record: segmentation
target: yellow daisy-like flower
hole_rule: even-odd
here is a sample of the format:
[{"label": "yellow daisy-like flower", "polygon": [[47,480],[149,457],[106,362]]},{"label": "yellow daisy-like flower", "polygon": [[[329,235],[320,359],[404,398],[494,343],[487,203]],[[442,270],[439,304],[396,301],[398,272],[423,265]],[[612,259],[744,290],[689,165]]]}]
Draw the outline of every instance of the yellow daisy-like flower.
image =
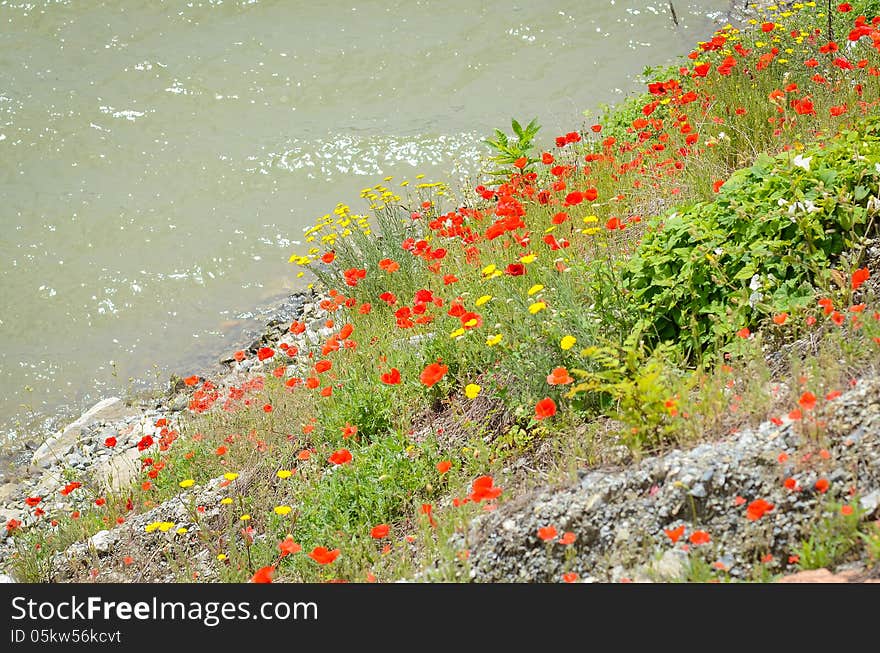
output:
[{"label": "yellow daisy-like flower", "polygon": [[565,335],[560,341],[560,345],[561,349],[566,350],[566,351],[572,348],[577,342],[576,338],[570,335]]},{"label": "yellow daisy-like flower", "polygon": [[491,336],[487,337],[486,344],[491,347],[497,345],[501,343],[503,338],[502,334],[498,334]]},{"label": "yellow daisy-like flower", "polygon": [[184,527],[181,527],[176,530],[176,532],[177,534],[182,535],[186,534],[188,531],[188,529]]},{"label": "yellow daisy-like flower", "polygon": [[285,516],[291,512],[292,508],[290,506],[282,505],[274,508],[275,513],[281,516]]},{"label": "yellow daisy-like flower", "polygon": [[221,561],[225,561],[227,559],[227,555],[223,553],[221,553],[217,555],[217,560],[223,562]]},{"label": "yellow daisy-like flower", "polygon": [[492,274],[492,273],[496,271],[497,267],[493,264],[490,264],[484,268],[481,273],[483,276],[487,276]]},{"label": "yellow daisy-like flower", "polygon": [[463,336],[465,333],[465,329],[460,327],[460,328],[456,329],[452,332],[450,334],[450,338],[454,339]]},{"label": "yellow daisy-like flower", "polygon": [[547,308],[546,302],[540,301],[532,304],[527,308],[530,314],[534,315],[543,310]]},{"label": "yellow daisy-like flower", "polygon": [[229,472],[224,474],[224,478],[229,481],[233,481],[238,478],[239,474],[237,473]]},{"label": "yellow daisy-like flower", "polygon": [[538,257],[534,254],[528,254],[521,257],[520,260],[523,264],[529,264],[534,262],[537,258]]},{"label": "yellow daisy-like flower", "polygon": [[243,521],[247,521],[251,519],[251,516],[248,514],[244,514],[240,516],[240,520]]},{"label": "yellow daisy-like flower", "polygon": [[221,499],[220,503],[224,505],[228,505],[233,503],[233,502],[232,498],[228,497]]},{"label": "yellow daisy-like flower", "polygon": [[292,476],[293,472],[289,470],[279,470],[276,474],[278,478],[285,479],[290,478],[288,477]]},{"label": "yellow daisy-like flower", "polygon": [[485,304],[492,299],[492,295],[484,295],[480,297],[475,301],[475,306],[479,307]]},{"label": "yellow daisy-like flower", "polygon": [[182,488],[188,488],[194,485],[195,481],[192,479],[186,479],[179,482],[179,486]]},{"label": "yellow daisy-like flower", "polygon": [[481,385],[470,383],[465,388],[465,396],[469,399],[475,399],[479,394],[481,390]]},{"label": "yellow daisy-like flower", "polygon": [[589,224],[598,222],[598,217],[595,215],[591,215],[583,217],[583,222]]},{"label": "yellow daisy-like flower", "polygon": [[528,289],[527,293],[530,297],[531,296],[539,292],[544,289],[544,286],[540,284],[535,284]]}]

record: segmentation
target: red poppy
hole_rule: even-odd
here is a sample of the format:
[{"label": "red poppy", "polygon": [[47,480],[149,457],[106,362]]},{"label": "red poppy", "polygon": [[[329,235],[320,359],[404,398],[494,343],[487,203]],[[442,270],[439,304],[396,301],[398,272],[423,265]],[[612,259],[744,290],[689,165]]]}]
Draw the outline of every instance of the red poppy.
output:
[{"label": "red poppy", "polygon": [[397,368],[393,368],[387,373],[381,374],[380,379],[384,384],[391,385],[395,385],[401,383],[401,376],[399,371]]},{"label": "red poppy", "polygon": [[804,98],[799,100],[794,101],[792,105],[796,113],[800,115],[812,115],[816,114],[813,103],[809,98]]},{"label": "red poppy", "polygon": [[666,535],[672,542],[674,545],[682,537],[685,531],[685,526],[683,524],[674,529],[664,529],[664,532]]},{"label": "red poppy", "polygon": [[117,444],[117,438],[112,436],[110,436],[105,439],[104,443],[106,447],[111,448],[115,447]]},{"label": "red poppy", "polygon": [[793,477],[789,477],[785,479],[783,484],[785,488],[791,491],[795,491],[797,488],[797,481]]},{"label": "red poppy", "polygon": [[24,503],[29,507],[34,507],[42,501],[42,497],[26,497]]},{"label": "red poppy", "polygon": [[375,526],[371,529],[370,534],[371,538],[376,539],[382,539],[388,536],[390,529],[389,525],[385,524],[380,524]]},{"label": "red poppy", "polygon": [[747,507],[746,516],[750,521],[757,521],[766,513],[773,510],[775,506],[763,499],[759,498],[751,502]]},{"label": "red poppy", "polygon": [[342,465],[351,462],[353,458],[351,452],[348,450],[343,448],[336,451],[328,458],[328,461],[336,465]]},{"label": "red poppy", "polygon": [[555,401],[550,398],[545,398],[536,403],[535,409],[535,420],[542,420],[551,417],[557,413],[557,407]]},{"label": "red poppy", "polygon": [[741,338],[746,339],[748,339],[751,333],[748,327],[743,327],[742,329],[738,330],[736,335]]},{"label": "red poppy", "polygon": [[569,374],[565,367],[557,367],[552,370],[551,374],[547,376],[547,383],[551,385],[566,385],[572,383],[574,380]]},{"label": "red poppy", "polygon": [[268,347],[261,347],[257,353],[258,360],[261,361],[271,358],[275,355],[275,351]]},{"label": "red poppy", "polygon": [[573,583],[578,580],[579,576],[576,572],[565,572],[562,577],[564,582],[569,583]]},{"label": "red poppy", "polygon": [[538,528],[537,533],[538,538],[546,542],[551,541],[557,537],[557,529],[552,525],[550,526],[542,527]]},{"label": "red poppy", "polygon": [[809,411],[814,409],[816,405],[816,396],[812,392],[806,391],[801,396],[798,403],[805,410]]},{"label": "red poppy", "polygon": [[825,493],[829,488],[830,484],[828,480],[824,478],[821,478],[816,481],[815,486],[816,490],[821,493]]},{"label": "red poppy", "polygon": [[783,312],[772,317],[774,323],[778,325],[783,325],[786,321],[790,314]]},{"label": "red poppy", "polygon": [[307,555],[319,564],[323,565],[332,563],[340,554],[340,549],[329,550],[324,547],[315,547],[312,552],[308,553]]},{"label": "red poppy", "polygon": [[441,380],[446,374],[448,370],[448,366],[436,362],[430,364],[424,368],[420,375],[420,379],[421,383],[428,387],[431,387]]},{"label": "red poppy", "polygon": [[773,31],[775,28],[775,24],[772,22],[766,22],[762,23],[761,28],[762,32],[767,33]]},{"label": "red poppy", "polygon": [[252,583],[272,583],[272,577],[275,571],[275,566],[271,565],[260,568],[253,576],[251,580]]},{"label": "red poppy", "polygon": [[577,538],[576,534],[570,531],[566,531],[560,539],[559,543],[563,545],[569,545],[574,543]]},{"label": "red poppy", "polygon": [[505,274],[512,276],[520,276],[525,274],[525,266],[521,263],[512,263],[507,266],[505,270]]},{"label": "red poppy", "polygon": [[320,360],[315,365],[315,369],[316,373],[322,373],[327,371],[332,368],[332,362],[328,360]]},{"label": "red poppy", "polygon": [[444,474],[450,470],[451,466],[451,462],[447,460],[437,462],[436,467],[437,471],[441,474]]},{"label": "red poppy", "polygon": [[480,502],[485,499],[489,500],[497,498],[502,493],[502,489],[494,485],[493,476],[485,475],[474,480],[472,484],[472,490],[469,499],[475,502]]},{"label": "red poppy", "polygon": [[191,375],[193,376],[186,377],[184,380],[185,385],[190,386],[194,386],[198,384],[199,382],[199,376],[195,375]]},{"label": "red poppy", "polygon": [[709,543],[711,539],[710,535],[706,531],[702,530],[697,530],[690,535],[689,540],[692,544],[697,545],[701,545]]},{"label": "red poppy", "polygon": [[246,356],[245,352],[241,350],[237,350],[233,355],[234,360],[238,362],[240,362],[244,360]]},{"label": "red poppy", "polygon": [[302,550],[302,546],[294,541],[293,536],[289,535],[278,544],[279,551],[282,558],[287,555],[298,553]]},{"label": "red poppy", "polygon": [[857,270],[852,274],[851,281],[851,286],[852,290],[857,290],[866,280],[870,278],[870,273],[868,268],[864,267]]}]

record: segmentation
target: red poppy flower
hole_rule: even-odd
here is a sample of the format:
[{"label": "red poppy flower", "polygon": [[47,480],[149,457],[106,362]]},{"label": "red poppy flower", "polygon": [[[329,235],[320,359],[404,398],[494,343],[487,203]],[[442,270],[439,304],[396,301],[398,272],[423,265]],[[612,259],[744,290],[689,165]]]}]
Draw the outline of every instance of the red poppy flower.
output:
[{"label": "red poppy flower", "polygon": [[329,550],[324,547],[315,547],[312,552],[308,553],[307,555],[319,564],[323,565],[332,563],[340,554],[340,549]]},{"label": "red poppy flower", "polygon": [[381,374],[380,379],[384,384],[391,385],[395,385],[401,383],[401,376],[399,371],[397,368],[393,368],[387,373]]},{"label": "red poppy flower", "polygon": [[562,577],[565,583],[573,583],[578,580],[579,576],[576,572],[565,572]]},{"label": "red poppy flower", "polygon": [[302,546],[294,541],[292,536],[288,535],[285,539],[278,544],[278,546],[280,553],[280,557],[297,553],[302,550]]},{"label": "red poppy flower", "polygon": [[775,24],[772,22],[766,22],[762,23],[761,28],[762,32],[767,33],[772,32],[775,28]]},{"label": "red poppy flower", "polygon": [[252,583],[271,583],[273,575],[276,567],[271,565],[260,568],[253,576],[251,580]]},{"label": "red poppy flower", "polygon": [[42,497],[26,497],[24,503],[29,507],[34,507],[42,501]]},{"label": "red poppy flower", "polygon": [[775,506],[763,499],[759,498],[751,502],[747,507],[746,516],[750,521],[757,521],[766,513],[773,510]]},{"label": "red poppy flower", "polygon": [[505,274],[512,276],[520,276],[525,274],[525,266],[521,263],[512,263],[507,266],[505,270]]},{"label": "red poppy flower", "polygon": [[237,350],[233,355],[234,360],[238,362],[240,362],[244,360],[246,356],[245,352],[241,350]]},{"label": "red poppy flower", "polygon": [[371,538],[376,539],[382,539],[388,536],[390,529],[389,525],[385,524],[380,524],[375,526],[371,529],[370,534]]},{"label": "red poppy flower", "polygon": [[870,278],[870,273],[868,268],[864,267],[857,270],[852,274],[851,281],[851,286],[852,290],[857,290],[866,280]]},{"label": "red poppy flower", "polygon": [[258,360],[261,361],[271,358],[275,355],[275,351],[268,347],[261,347],[257,353]]},{"label": "red poppy flower", "polygon": [[551,541],[557,537],[557,529],[552,525],[550,526],[542,527],[538,528],[537,533],[538,538],[546,542]]},{"label": "red poppy flower", "polygon": [[816,490],[821,493],[825,493],[829,488],[830,484],[828,480],[824,478],[821,478],[816,481],[815,486]]},{"label": "red poppy flower", "polygon": [[706,531],[698,530],[690,535],[689,540],[692,544],[697,545],[701,545],[709,543],[711,539],[710,535]]},{"label": "red poppy flower", "polygon": [[117,438],[112,436],[110,436],[105,439],[104,443],[106,447],[111,448],[115,447],[117,444]]},{"label": "red poppy flower", "polygon": [[450,470],[451,466],[451,462],[447,460],[437,462],[436,467],[437,471],[441,474],[444,474]]},{"label": "red poppy flower", "polygon": [[448,370],[448,366],[436,362],[430,364],[424,368],[420,375],[420,379],[421,383],[428,387],[431,387],[441,380],[446,374]]},{"label": "red poppy flower", "polygon": [[336,451],[328,458],[328,461],[336,465],[342,465],[350,462],[353,458],[351,452],[348,450],[343,448]]},{"label": "red poppy flower", "polygon": [[143,451],[147,449],[153,445],[154,441],[152,437],[148,435],[144,435],[140,440],[137,445],[138,451]]},{"label": "red poppy flower", "polygon": [[565,367],[557,367],[552,370],[551,374],[547,376],[547,383],[551,385],[566,385],[572,383],[574,380],[569,374]]},{"label": "red poppy flower", "polygon": [[315,369],[316,373],[322,373],[327,371],[332,368],[332,362],[328,360],[320,360],[315,365]]},{"label": "red poppy flower", "polygon": [[802,115],[812,115],[816,114],[813,103],[809,98],[804,98],[799,100],[794,101],[792,106],[797,114]]},{"label": "red poppy flower", "polygon": [[497,498],[502,493],[502,489],[494,485],[493,476],[485,475],[474,480],[472,484],[472,490],[469,499],[475,502],[480,502],[485,499],[489,500]]},{"label": "red poppy flower", "polygon": [[577,538],[576,534],[570,531],[566,531],[560,539],[559,543],[563,545],[569,545],[574,543]]},{"label": "red poppy flower", "polygon": [[674,545],[682,537],[685,531],[685,526],[683,524],[674,529],[664,529],[664,532]]},{"label": "red poppy flower", "polygon": [[557,413],[557,407],[555,401],[550,398],[544,398],[537,403],[535,407],[535,420],[542,420],[551,417]]},{"label": "red poppy flower", "polygon": [[812,392],[806,391],[801,396],[798,403],[805,410],[809,411],[814,409],[816,405],[816,396]]},{"label": "red poppy flower", "polygon": [[785,479],[783,484],[785,488],[791,491],[795,491],[797,488],[797,481],[793,477],[789,477]]}]

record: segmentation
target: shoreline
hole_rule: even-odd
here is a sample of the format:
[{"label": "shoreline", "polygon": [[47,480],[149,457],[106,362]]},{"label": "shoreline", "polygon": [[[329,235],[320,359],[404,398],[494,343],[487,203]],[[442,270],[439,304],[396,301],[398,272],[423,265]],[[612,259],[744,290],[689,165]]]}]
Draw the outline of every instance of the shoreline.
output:
[{"label": "shoreline", "polygon": [[[18,519],[26,523],[34,519],[22,507],[25,496],[55,496],[65,484],[65,469],[75,469],[78,478],[89,479],[96,489],[119,490],[138,472],[136,464],[140,454],[136,443],[144,436],[157,437],[163,427],[155,425],[161,420],[176,421],[175,416],[187,410],[191,393],[179,375],[171,374],[166,386],[126,397],[112,396],[104,397],[86,409],[74,419],[58,418],[59,428],[15,443],[0,454],[0,465],[3,469],[0,479],[0,520]],[[257,308],[264,316],[263,326],[256,329],[244,329],[240,338],[226,351],[215,353],[213,364],[188,372],[210,380],[222,388],[261,368],[254,357],[260,347],[277,345],[288,332],[289,324],[296,319],[310,321],[304,337],[310,337],[320,310],[317,305],[320,297],[313,289],[294,291],[264,308]],[[246,352],[250,357],[237,364],[232,354],[237,349]],[[117,445],[109,449],[103,443],[109,436],[117,439]],[[5,533],[0,548],[0,565],[5,561]],[[38,447],[32,443],[35,439],[42,441]]]}]

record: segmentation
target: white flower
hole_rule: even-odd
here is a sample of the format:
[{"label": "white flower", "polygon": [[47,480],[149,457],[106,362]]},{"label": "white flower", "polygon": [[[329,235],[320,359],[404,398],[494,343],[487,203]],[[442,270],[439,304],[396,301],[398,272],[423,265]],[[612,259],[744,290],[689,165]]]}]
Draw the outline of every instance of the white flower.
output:
[{"label": "white flower", "polygon": [[804,170],[809,171],[810,169],[810,164],[812,157],[804,157],[799,154],[794,157],[793,164],[794,166],[803,168]]}]

